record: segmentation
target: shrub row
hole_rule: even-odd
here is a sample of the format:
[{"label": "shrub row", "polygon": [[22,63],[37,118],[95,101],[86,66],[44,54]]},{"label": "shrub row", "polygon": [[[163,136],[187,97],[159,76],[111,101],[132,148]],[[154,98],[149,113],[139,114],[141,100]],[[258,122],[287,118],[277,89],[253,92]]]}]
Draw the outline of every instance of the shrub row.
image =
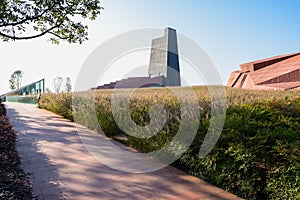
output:
[{"label": "shrub row", "polygon": [[46,94],[43,94],[40,99],[38,104],[39,108],[46,109],[58,114],[69,120],[73,121],[72,108],[72,94],[70,93],[62,93],[58,95],[50,93]]},{"label": "shrub row", "polygon": [[[248,199],[300,199],[300,193],[300,105],[299,92],[261,91],[250,91],[227,89],[227,99],[228,109],[224,129],[218,142],[210,154],[203,158],[199,158],[199,150],[206,134],[210,121],[210,101],[208,89],[196,86],[195,91],[198,98],[197,104],[201,114],[200,123],[197,134],[190,148],[173,165],[192,175],[202,178],[239,196]],[[93,129],[100,131],[98,124],[107,136],[112,137],[123,132],[118,126],[115,120],[119,119],[126,124],[130,123],[121,111],[114,116],[111,107],[113,94],[120,104],[119,110],[122,110],[125,103],[128,90],[100,90],[91,96],[86,93],[76,94],[71,107],[72,94],[61,94],[57,95],[49,94],[42,95],[40,102],[40,107],[50,110]],[[130,116],[135,123],[144,126],[151,124],[149,112],[152,105],[157,104],[162,105],[167,112],[167,121],[160,131],[154,136],[145,139],[129,136],[126,144],[142,152],[150,152],[161,148],[169,143],[177,132],[180,125],[180,103],[174,94],[166,88],[160,89],[137,89],[130,98]],[[178,88],[177,91],[188,100],[188,96],[184,88]],[[188,112],[186,116],[193,115]],[[94,116],[98,117],[96,122]],[[195,123],[191,121],[191,126]]]},{"label": "shrub row", "polygon": [[31,185],[28,178],[25,174],[23,170],[20,166],[20,160],[15,145],[16,141],[16,137],[15,133],[12,129],[12,125],[10,124],[6,115],[6,111],[3,104],[0,101],[0,175],[1,173],[0,180],[0,199],[7,200],[14,200],[21,199],[19,200],[28,199],[32,199]]}]

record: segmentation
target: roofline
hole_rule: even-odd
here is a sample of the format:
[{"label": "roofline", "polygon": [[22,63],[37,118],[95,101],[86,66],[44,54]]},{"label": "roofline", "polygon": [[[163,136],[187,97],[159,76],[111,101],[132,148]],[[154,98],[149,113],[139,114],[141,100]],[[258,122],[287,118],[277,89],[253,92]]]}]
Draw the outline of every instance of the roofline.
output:
[{"label": "roofline", "polygon": [[243,65],[255,64],[258,63],[270,60],[278,59],[279,58],[291,56],[295,56],[300,55],[300,52],[296,52],[294,53],[286,54],[274,56],[266,58],[253,61],[240,64],[240,66]]},{"label": "roofline", "polygon": [[35,83],[42,81],[42,80],[45,81],[45,79],[43,78],[39,80],[26,85],[14,90],[1,95],[0,94],[1,98],[2,96],[6,96],[7,95],[15,92],[29,86]]}]

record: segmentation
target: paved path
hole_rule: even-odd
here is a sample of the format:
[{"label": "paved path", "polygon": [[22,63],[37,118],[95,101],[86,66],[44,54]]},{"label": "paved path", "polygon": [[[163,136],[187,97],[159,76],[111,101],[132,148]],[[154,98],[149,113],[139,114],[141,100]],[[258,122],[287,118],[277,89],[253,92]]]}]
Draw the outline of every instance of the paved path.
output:
[{"label": "paved path", "polygon": [[80,140],[73,123],[45,110],[41,110],[32,105],[12,103],[6,103],[8,115],[17,133],[17,149],[21,158],[22,166],[30,178],[33,184],[34,194],[40,197],[38,199],[62,199],[91,200],[95,199],[108,200],[122,199],[126,200],[161,199],[176,199],[180,200],[185,199],[237,199],[237,197],[194,177],[188,175],[172,167],[168,167],[154,172],[142,174],[134,174],[122,172],[109,168],[92,157],[84,147]]}]

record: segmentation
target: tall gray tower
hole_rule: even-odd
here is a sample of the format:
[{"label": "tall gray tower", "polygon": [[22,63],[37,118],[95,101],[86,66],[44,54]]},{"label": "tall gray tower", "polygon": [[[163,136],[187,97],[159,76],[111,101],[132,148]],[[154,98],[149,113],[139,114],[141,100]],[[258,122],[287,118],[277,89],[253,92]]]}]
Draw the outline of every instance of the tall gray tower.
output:
[{"label": "tall gray tower", "polygon": [[180,73],[178,53],[177,37],[176,30],[171,28],[166,28],[163,37],[157,38],[152,40],[152,44],[151,51],[149,69],[149,77],[164,76],[164,81],[163,86],[181,86]]}]

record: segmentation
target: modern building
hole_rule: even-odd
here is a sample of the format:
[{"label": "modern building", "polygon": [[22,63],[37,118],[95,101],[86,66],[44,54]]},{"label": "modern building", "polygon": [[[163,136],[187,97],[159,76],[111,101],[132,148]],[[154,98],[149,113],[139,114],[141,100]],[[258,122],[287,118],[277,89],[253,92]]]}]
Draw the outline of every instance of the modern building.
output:
[{"label": "modern building", "polygon": [[178,53],[177,34],[175,29],[169,28],[164,29],[164,36],[159,38],[153,39],[152,41],[150,59],[148,71],[148,77],[133,77],[114,82],[93,88],[91,89],[101,89],[124,88],[134,88],[153,87],[176,86],[181,86],[180,73],[179,60]]},{"label": "modern building", "polygon": [[264,59],[251,62],[240,65],[241,70],[236,71],[232,72],[227,84],[227,86],[235,88],[239,88],[257,90],[300,90],[300,52],[297,53],[287,54]]},{"label": "modern building", "polygon": [[159,38],[153,39],[152,42],[150,59],[149,68],[149,73],[148,71],[149,77],[165,76],[163,86],[181,86],[180,74],[179,61],[178,52],[177,35],[176,30],[170,28],[166,28],[165,31],[164,36]]},{"label": "modern building", "polygon": [[123,88],[136,88],[155,87],[163,87],[164,78],[163,76],[160,76],[151,78],[147,77],[134,77],[114,82],[108,83],[110,84],[105,84],[92,89],[104,89]]},{"label": "modern building", "polygon": [[22,96],[35,95],[39,94],[44,93],[45,89],[45,81],[46,80],[42,79],[41,80],[34,82],[30,84],[24,86],[20,88],[7,93],[0,96],[0,97],[2,100],[11,98],[15,98],[17,96]]}]

